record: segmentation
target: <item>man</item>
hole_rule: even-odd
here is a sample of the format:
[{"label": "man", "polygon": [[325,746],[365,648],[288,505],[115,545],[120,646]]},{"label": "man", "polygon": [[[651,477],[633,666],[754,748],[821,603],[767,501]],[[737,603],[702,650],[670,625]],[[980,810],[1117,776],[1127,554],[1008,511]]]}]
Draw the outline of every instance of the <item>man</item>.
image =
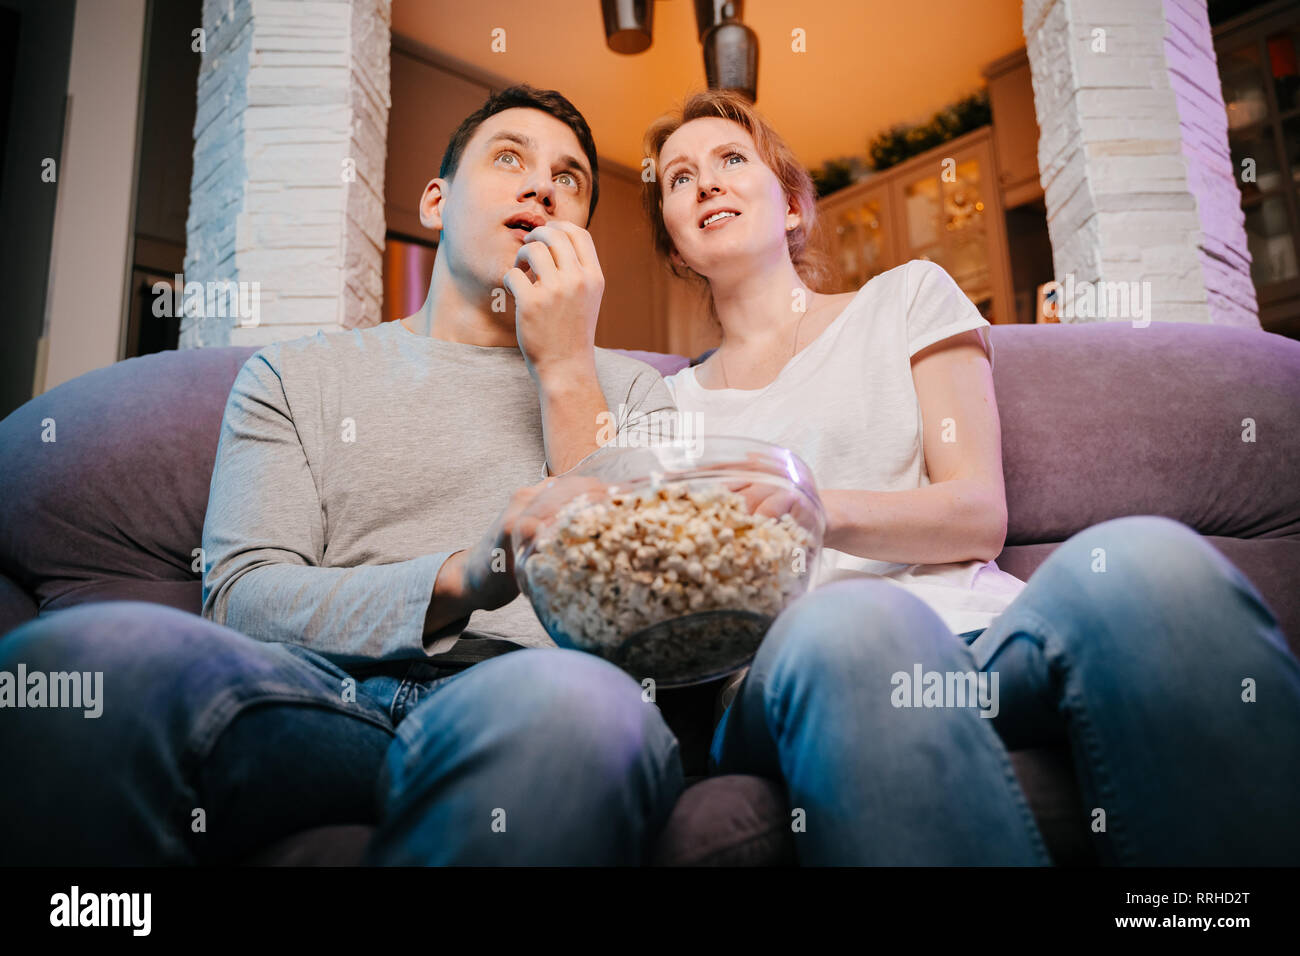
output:
[{"label": "man", "polygon": [[3,742],[20,780],[49,752],[80,752],[80,765],[55,768],[38,797],[10,792],[11,809],[32,821],[9,849],[10,862],[178,863],[238,860],[284,836],[325,823],[378,822],[367,863],[639,863],[683,788],[677,741],[631,677],[596,657],[554,647],[515,584],[511,539],[517,517],[548,475],[561,475],[596,450],[601,415],[621,406],[622,427],[640,427],[673,403],[653,368],[592,345],[604,279],[586,226],[598,200],[597,158],[590,131],[578,111],[558,93],[517,86],[494,95],[459,127],[420,202],[422,223],[442,233],[425,307],[400,322],[270,345],[249,358],[229,396],[206,513],[203,619],[134,602],[81,607],[30,624],[7,637],[0,658],[52,669],[103,670],[107,705],[94,729],[53,712]]}]

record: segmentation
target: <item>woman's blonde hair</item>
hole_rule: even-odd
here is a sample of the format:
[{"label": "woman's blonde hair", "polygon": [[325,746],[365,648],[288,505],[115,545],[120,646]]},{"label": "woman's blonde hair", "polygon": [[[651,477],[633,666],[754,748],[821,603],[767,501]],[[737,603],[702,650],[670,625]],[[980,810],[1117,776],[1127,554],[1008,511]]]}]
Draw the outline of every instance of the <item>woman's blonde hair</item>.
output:
[{"label": "woman's blonde hair", "polygon": [[[744,96],[729,90],[708,90],[691,94],[677,111],[662,116],[649,127],[643,139],[643,156],[651,158],[656,175],[642,185],[642,203],[650,223],[655,251],[668,265],[674,275],[707,283],[706,279],[688,267],[683,270],[672,262],[670,255],[674,247],[663,218],[661,185],[657,175],[663,145],[674,132],[689,121],[709,117],[720,117],[735,122],[749,133],[762,160],[774,172],[786,196],[792,200],[800,218],[799,226],[785,233],[791,261],[801,280],[815,291],[826,282],[828,273],[824,256],[810,245],[816,220],[815,190],[810,176],[784,140]],[[710,314],[716,319],[716,312],[710,292],[709,299]]]}]

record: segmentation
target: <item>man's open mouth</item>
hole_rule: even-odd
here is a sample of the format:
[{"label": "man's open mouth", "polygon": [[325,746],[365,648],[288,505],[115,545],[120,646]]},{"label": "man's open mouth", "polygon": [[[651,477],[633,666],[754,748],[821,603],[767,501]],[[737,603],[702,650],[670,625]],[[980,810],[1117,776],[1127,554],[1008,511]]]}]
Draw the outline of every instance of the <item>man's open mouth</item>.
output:
[{"label": "man's open mouth", "polygon": [[527,214],[522,214],[507,220],[504,224],[507,228],[516,231],[518,235],[522,237],[533,230],[545,224],[544,220],[539,216]]}]

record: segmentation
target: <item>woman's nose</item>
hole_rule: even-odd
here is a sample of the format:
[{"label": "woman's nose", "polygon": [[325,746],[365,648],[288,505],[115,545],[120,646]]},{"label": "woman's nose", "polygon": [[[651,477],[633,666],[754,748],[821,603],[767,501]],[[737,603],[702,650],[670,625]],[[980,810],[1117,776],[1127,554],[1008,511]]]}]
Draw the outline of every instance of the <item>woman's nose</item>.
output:
[{"label": "woman's nose", "polygon": [[721,192],[720,186],[713,184],[707,185],[701,181],[699,191],[699,199],[706,199],[711,194]]}]

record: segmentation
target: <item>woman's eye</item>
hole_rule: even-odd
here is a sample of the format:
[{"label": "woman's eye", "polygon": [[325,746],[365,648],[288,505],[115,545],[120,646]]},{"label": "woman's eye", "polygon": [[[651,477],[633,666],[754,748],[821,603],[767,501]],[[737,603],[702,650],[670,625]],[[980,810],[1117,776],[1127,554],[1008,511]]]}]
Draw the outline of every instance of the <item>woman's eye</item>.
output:
[{"label": "woman's eye", "polygon": [[688,174],[683,173],[679,173],[673,177],[671,185],[672,187],[676,187],[681,180],[688,178]]},{"label": "woman's eye", "polygon": [[724,161],[728,164],[730,159],[735,158],[739,159],[742,163],[746,161],[744,156],[738,153],[733,152],[724,157]]}]

